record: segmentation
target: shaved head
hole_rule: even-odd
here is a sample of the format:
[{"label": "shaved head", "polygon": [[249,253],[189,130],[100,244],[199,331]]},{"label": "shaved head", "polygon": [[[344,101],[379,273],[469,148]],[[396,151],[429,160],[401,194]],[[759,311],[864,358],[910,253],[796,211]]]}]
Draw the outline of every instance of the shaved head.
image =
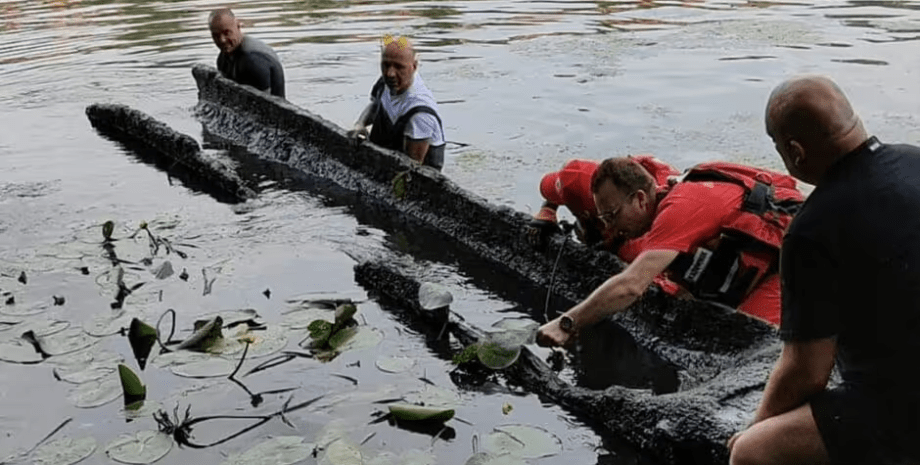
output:
[{"label": "shaved head", "polygon": [[837,159],[855,149],[868,138],[860,120],[844,93],[832,80],[822,76],[800,76],[786,81],[775,88],[769,97],[765,117],[767,133],[773,139],[791,174],[804,181],[815,184]]},{"label": "shaved head", "polygon": [[216,20],[222,19],[226,17],[232,20],[235,19],[235,15],[230,8],[220,8],[212,11],[209,15],[208,22],[209,26],[212,26]]},{"label": "shaved head", "polygon": [[387,86],[393,95],[401,94],[413,86],[414,74],[417,69],[418,63],[415,50],[411,42],[405,36],[397,39],[387,36],[385,45],[381,48],[381,72]]}]

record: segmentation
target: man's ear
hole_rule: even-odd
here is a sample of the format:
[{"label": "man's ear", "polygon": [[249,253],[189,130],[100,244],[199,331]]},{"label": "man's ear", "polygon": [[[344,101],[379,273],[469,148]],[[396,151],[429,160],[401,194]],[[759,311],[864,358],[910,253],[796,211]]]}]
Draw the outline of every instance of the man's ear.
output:
[{"label": "man's ear", "polygon": [[649,201],[649,196],[645,191],[640,189],[634,193],[635,201],[638,201],[638,204],[641,210],[645,210]]},{"label": "man's ear", "polygon": [[805,157],[805,151],[803,146],[797,141],[793,139],[788,142],[789,148],[789,154],[790,158],[795,166],[800,168],[804,166],[807,161]]}]

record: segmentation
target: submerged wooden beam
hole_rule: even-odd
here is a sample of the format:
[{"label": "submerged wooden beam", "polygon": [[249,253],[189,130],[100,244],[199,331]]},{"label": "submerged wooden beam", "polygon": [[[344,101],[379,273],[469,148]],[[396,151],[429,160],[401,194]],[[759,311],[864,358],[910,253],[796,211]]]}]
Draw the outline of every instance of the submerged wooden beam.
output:
[{"label": "submerged wooden beam", "polygon": [[241,201],[255,197],[255,192],[247,186],[237,174],[233,166],[229,165],[226,160],[207,156],[201,149],[197,141],[190,136],[178,132],[161,122],[142,112],[123,105],[109,104],[92,104],[86,108],[86,114],[94,128],[104,135],[124,143],[155,151],[158,155],[171,161],[170,166],[179,165],[202,182],[237,201]]}]

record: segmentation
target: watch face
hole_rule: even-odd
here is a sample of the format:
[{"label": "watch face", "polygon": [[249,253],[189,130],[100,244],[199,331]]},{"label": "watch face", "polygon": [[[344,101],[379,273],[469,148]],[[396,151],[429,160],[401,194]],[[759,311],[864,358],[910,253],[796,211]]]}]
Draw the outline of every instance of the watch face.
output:
[{"label": "watch face", "polygon": [[560,328],[564,331],[568,332],[572,332],[574,328],[574,322],[571,317],[567,315],[562,315],[560,322]]}]

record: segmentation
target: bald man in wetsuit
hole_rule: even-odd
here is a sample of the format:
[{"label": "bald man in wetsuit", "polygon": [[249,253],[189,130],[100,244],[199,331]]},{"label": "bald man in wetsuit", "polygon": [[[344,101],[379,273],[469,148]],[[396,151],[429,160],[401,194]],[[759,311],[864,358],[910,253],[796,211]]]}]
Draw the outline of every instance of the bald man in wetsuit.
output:
[{"label": "bald man in wetsuit", "polygon": [[[443,168],[446,142],[441,119],[436,101],[419,74],[417,54],[411,42],[405,36],[397,39],[387,36],[381,55],[381,76],[373,87],[371,93],[371,101],[360,115],[349,135],[354,138],[367,137],[374,144],[404,153],[421,164],[435,168],[439,171]],[[368,125],[372,126],[369,137],[367,131]]]},{"label": "bald man in wetsuit", "polygon": [[[816,186],[784,237],[780,270],[782,286],[781,354],[770,376],[751,426],[729,439],[730,464],[920,464],[920,394],[915,377],[920,369],[920,236],[920,147],[884,143],[869,135],[841,89],[825,76],[802,76],[783,82],[770,94],[765,115],[767,132],[792,176]],[[835,361],[843,381],[839,386],[827,387]]]},{"label": "bald man in wetsuit", "polygon": [[221,51],[217,59],[217,67],[223,76],[243,85],[247,85],[279,97],[285,98],[285,84],[283,68],[274,50],[262,41],[242,33],[240,29],[240,22],[229,8],[222,8],[213,11],[209,17],[209,26],[213,41]]}]

